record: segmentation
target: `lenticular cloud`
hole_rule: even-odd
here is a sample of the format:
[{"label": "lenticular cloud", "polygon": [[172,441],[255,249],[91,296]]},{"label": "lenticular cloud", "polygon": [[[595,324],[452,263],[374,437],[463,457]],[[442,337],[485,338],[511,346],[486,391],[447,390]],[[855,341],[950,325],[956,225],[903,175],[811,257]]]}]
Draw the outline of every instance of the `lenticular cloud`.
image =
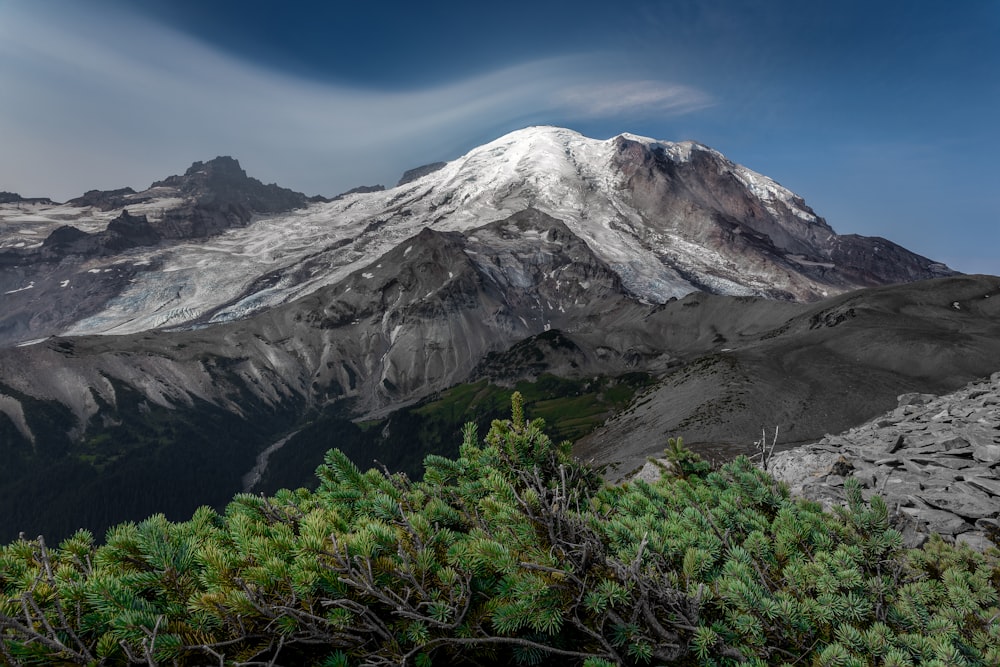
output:
[{"label": "lenticular cloud", "polygon": [[591,118],[604,118],[625,115],[677,115],[691,112],[713,105],[711,97],[702,91],[686,85],[652,80],[639,80],[576,85],[562,89],[553,96],[553,103],[569,113]]}]

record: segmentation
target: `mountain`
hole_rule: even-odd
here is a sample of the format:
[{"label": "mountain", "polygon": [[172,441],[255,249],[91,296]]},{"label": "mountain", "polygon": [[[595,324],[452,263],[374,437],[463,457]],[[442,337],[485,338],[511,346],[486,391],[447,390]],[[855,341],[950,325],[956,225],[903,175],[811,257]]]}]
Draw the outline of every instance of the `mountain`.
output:
[{"label": "mountain", "polygon": [[512,133],[446,164],[413,170],[424,175],[389,190],[346,194],[333,201],[307,201],[303,195],[248,179],[234,159],[224,158],[193,165],[184,176],[170,177],[141,192],[90,193],[63,206],[0,206],[0,290],[8,304],[0,316],[0,345],[10,345],[57,334],[132,333],[156,328],[190,326],[240,319],[337,282],[422,229],[464,232],[532,207],[560,220],[619,275],[628,293],[655,304],[696,291],[808,301],[862,287],[950,275],[951,270],[883,239],[838,235],[797,196],[770,179],[731,162],[717,152],[693,142],[671,143],[624,135],[600,142],[560,128],[536,127]]},{"label": "mountain", "polygon": [[571,394],[557,411],[570,434],[574,414],[587,423],[649,385],[633,406],[579,446],[579,453],[624,468],[661,448],[668,434],[730,446],[779,421],[791,439],[803,440],[870,417],[899,392],[953,388],[997,366],[1000,328],[988,297],[1000,293],[998,278],[966,277],[882,239],[837,235],[798,195],[695,142],[671,143],[624,135],[602,142],[548,126],[514,132],[390,189],[364,188],[325,202],[248,178],[235,160],[220,157],[137,192],[92,193],[62,205],[12,203],[0,206],[0,277],[4,307],[0,313],[0,451],[8,464],[0,474],[1,539],[22,530],[64,533],[83,522],[95,528],[160,511],[180,517],[202,504],[219,504],[253,480],[282,469],[287,485],[306,482],[326,446],[341,446],[363,464],[419,462],[431,438],[472,417],[489,419],[489,387],[527,381],[555,383]]}]

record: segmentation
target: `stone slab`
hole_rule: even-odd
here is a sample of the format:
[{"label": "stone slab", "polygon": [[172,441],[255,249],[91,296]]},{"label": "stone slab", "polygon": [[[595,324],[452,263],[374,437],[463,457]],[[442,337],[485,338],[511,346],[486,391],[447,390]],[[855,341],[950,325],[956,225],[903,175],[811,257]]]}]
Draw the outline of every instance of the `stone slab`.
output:
[{"label": "stone slab", "polygon": [[1000,505],[1000,480],[994,478],[975,476],[967,476],[963,479],[969,484],[975,486],[981,489],[992,496],[998,497],[998,505]]},{"label": "stone slab", "polygon": [[937,509],[943,510],[966,519],[994,518],[1000,511],[1000,504],[994,502],[981,496],[976,497],[963,493],[937,491],[933,492],[924,492],[920,497],[929,505]]},{"label": "stone slab", "polygon": [[984,534],[978,531],[970,531],[965,533],[960,534],[955,537],[955,544],[965,544],[974,550],[982,552],[994,547],[998,546]]},{"label": "stone slab", "polygon": [[973,457],[978,461],[992,464],[996,463],[1000,463],[1000,444],[986,443],[973,445]]},{"label": "stone slab", "polygon": [[944,535],[956,535],[966,532],[971,529],[971,525],[963,519],[950,512],[936,509],[930,509],[903,507],[899,510],[922,524],[931,532],[935,532]]}]

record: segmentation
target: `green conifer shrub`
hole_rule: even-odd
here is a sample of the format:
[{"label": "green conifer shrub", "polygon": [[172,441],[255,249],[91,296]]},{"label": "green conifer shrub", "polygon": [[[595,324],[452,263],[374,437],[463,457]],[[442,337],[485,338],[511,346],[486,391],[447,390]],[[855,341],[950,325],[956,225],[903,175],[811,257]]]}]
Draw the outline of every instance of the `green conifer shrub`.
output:
[{"label": "green conifer shrub", "polygon": [[160,516],[110,529],[102,546],[83,530],[52,549],[40,538],[0,546],[0,664],[312,665],[632,665],[1000,665],[1000,567],[997,553],[981,554],[933,538],[922,550],[905,550],[881,498],[864,503],[858,485],[848,485],[848,507],[826,514],[816,503],[790,498],[787,489],[742,457],[713,472],[675,440],[667,454],[683,474],[608,487],[594,470],[571,460],[568,443],[552,443],[539,420],[526,420],[520,395],[513,395],[511,420],[497,420],[481,442],[474,426],[466,427],[458,458],[427,456],[421,482],[384,471],[363,471],[334,449],[317,471],[318,488],[280,491],[272,497],[237,495],[222,514],[203,507],[188,522],[172,523]]}]

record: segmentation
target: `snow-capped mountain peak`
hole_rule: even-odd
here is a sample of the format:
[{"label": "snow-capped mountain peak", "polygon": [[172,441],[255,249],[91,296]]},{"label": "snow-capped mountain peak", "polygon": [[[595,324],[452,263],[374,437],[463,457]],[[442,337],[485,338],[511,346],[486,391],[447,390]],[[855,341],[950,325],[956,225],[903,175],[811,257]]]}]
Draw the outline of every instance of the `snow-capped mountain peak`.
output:
[{"label": "snow-capped mountain peak", "polygon": [[[509,133],[431,171],[388,190],[348,193],[332,201],[307,202],[303,196],[248,178],[231,157],[192,166],[187,174],[160,181],[144,192],[96,193],[89,208],[39,204],[0,204],[0,225],[16,243],[0,235],[0,249],[9,268],[0,273],[0,293],[5,294],[8,343],[54,334],[133,333],[156,328],[201,326],[245,317],[339,282],[425,229],[474,235],[476,229],[530,208],[559,220],[619,276],[624,289],[635,298],[656,304],[699,290],[728,294],[808,300],[862,286],[942,275],[948,269],[880,240],[878,254],[861,237],[840,237],[796,195],[769,178],[733,162],[715,150],[692,141],[670,142],[625,133],[602,141],[559,127],[535,126]],[[61,231],[62,251],[40,242],[62,221],[94,236]],[[51,301],[52,316],[41,317],[32,310],[46,294]],[[70,298],[74,289],[87,290],[88,300]],[[109,232],[113,220],[128,242]],[[207,178],[208,170],[225,178]],[[93,245],[102,251],[87,255]]]}]

